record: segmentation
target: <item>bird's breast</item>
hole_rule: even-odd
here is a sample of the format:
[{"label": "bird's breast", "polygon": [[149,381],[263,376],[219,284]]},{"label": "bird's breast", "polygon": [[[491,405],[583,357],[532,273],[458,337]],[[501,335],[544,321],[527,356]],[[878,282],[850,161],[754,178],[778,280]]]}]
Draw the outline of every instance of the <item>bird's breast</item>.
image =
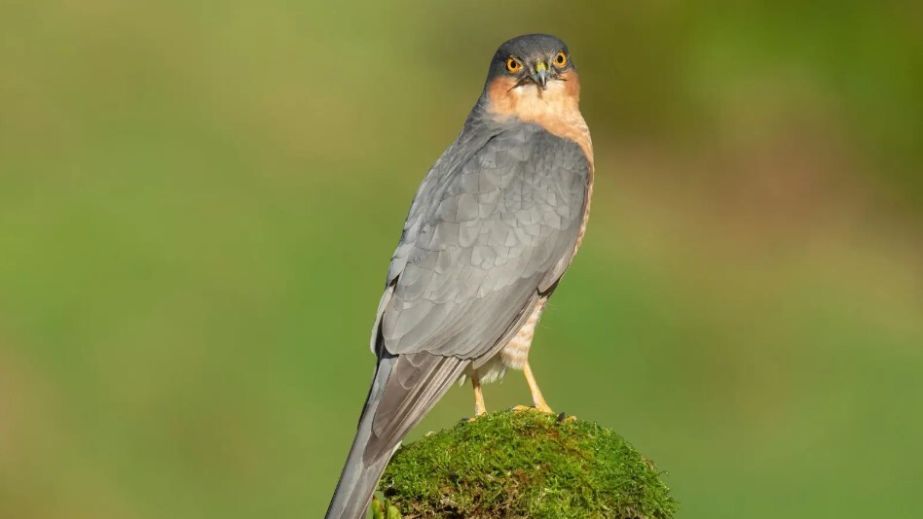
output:
[{"label": "bird's breast", "polygon": [[579,77],[574,73],[566,73],[563,80],[555,80],[550,82],[545,90],[531,84],[517,86],[514,78],[497,78],[487,88],[488,112],[500,121],[514,118],[526,123],[538,125],[553,135],[575,142],[581,147],[590,165],[591,175],[593,168],[593,151],[589,129],[579,109]]}]

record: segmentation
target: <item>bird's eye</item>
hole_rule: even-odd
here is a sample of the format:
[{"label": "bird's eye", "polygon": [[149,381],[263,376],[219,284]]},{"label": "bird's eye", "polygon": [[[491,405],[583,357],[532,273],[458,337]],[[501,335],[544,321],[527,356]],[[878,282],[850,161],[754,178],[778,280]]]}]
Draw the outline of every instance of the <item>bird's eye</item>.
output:
[{"label": "bird's eye", "polygon": [[509,73],[517,73],[522,70],[522,65],[519,61],[512,57],[508,57],[506,61],[506,68]]},{"label": "bird's eye", "polygon": [[555,66],[560,69],[566,66],[568,59],[566,55],[563,51],[559,51],[556,55],[553,61]]}]

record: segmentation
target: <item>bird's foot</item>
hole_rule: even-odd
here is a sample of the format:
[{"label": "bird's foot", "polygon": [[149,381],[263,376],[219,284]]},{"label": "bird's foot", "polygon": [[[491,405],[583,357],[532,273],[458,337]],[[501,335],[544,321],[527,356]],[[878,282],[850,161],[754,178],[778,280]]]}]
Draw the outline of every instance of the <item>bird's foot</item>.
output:
[{"label": "bird's foot", "polygon": [[558,414],[557,418],[558,422],[565,423],[571,423],[576,421],[577,419],[576,417],[571,415],[571,416],[566,415],[566,413],[562,412]]},{"label": "bird's foot", "polygon": [[487,413],[486,409],[477,409],[475,415],[467,419],[468,423],[473,422],[486,415]]},{"label": "bird's foot", "polygon": [[518,405],[515,406],[511,409],[515,412],[534,411],[541,412],[547,414],[554,414],[553,410],[546,404],[539,404],[534,406]]},{"label": "bird's foot", "polygon": [[486,404],[483,396],[483,392],[479,377],[476,371],[471,374],[472,387],[474,391],[475,401],[475,416],[471,418],[467,421],[472,422],[482,416],[487,414]]},{"label": "bird's foot", "polygon": [[543,405],[537,405],[531,406],[521,405],[517,405],[512,408],[512,412],[540,412],[546,414],[556,415],[557,421],[563,423],[569,423],[574,422],[578,419],[574,416],[570,416],[563,412],[559,413],[555,413],[547,404]]}]

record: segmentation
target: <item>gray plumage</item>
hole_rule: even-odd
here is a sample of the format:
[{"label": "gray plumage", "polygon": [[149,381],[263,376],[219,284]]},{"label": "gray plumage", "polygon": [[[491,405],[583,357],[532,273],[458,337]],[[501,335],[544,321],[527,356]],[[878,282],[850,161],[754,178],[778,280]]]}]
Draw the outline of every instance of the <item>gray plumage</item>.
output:
[{"label": "gray plumage", "polygon": [[541,297],[551,292],[572,259],[586,207],[590,165],[579,144],[555,136],[541,127],[511,118],[498,120],[486,112],[486,98],[483,94],[455,143],[447,149],[426,176],[415,197],[388,270],[385,289],[373,330],[371,346],[379,361],[347,463],[327,513],[326,518],[362,518],[381,473],[403,436],[418,422],[461,375],[490,361],[518,330]]}]

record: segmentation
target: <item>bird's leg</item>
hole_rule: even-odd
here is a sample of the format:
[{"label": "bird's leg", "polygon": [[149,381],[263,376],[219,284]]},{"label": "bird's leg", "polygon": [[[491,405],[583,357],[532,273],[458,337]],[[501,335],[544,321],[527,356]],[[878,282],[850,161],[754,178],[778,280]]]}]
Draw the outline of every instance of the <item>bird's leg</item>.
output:
[{"label": "bird's leg", "polygon": [[528,362],[527,360],[523,367],[523,372],[530,389],[534,406],[539,411],[547,413],[554,413],[543,397]]},{"label": "bird's leg", "polygon": [[472,386],[474,391],[476,416],[480,416],[486,414],[486,407],[483,395],[482,387],[480,383],[479,375],[476,371],[472,371],[471,378]]}]

